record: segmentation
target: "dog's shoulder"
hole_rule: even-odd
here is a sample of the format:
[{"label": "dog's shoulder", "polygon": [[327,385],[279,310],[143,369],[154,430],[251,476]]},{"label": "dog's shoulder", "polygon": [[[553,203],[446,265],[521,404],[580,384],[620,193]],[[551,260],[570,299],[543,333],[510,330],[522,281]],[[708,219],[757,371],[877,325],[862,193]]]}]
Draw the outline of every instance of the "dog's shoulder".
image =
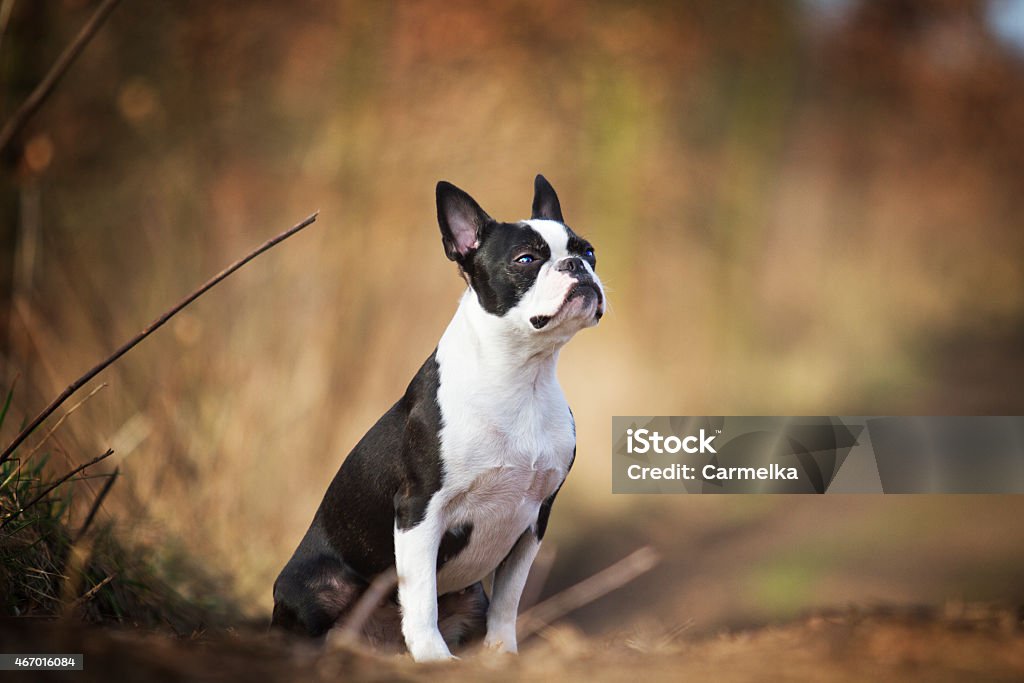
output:
[{"label": "dog's shoulder", "polygon": [[392,536],[397,514],[409,526],[421,517],[425,502],[440,488],[443,476],[438,433],[441,419],[437,398],[439,375],[436,359],[433,352],[416,373],[402,397],[377,421],[349,453],[330,485],[313,522],[321,526],[336,551],[366,576],[372,576],[393,564]]}]

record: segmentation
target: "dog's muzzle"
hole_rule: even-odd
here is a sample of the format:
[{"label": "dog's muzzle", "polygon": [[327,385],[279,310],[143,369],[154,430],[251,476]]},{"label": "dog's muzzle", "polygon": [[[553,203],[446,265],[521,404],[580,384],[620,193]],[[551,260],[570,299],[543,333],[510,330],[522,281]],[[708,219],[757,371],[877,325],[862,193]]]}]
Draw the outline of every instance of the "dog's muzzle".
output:
[{"label": "dog's muzzle", "polygon": [[[595,315],[596,320],[602,319],[604,306],[603,295],[599,287],[589,277],[584,280],[578,280],[570,289],[563,300],[562,307],[563,309],[569,302],[578,297],[594,296],[597,304]],[[537,330],[542,329],[548,325],[554,316],[541,315],[530,317],[530,323]],[[558,269],[563,271],[562,265],[574,261],[580,261],[574,257],[558,264]],[[564,271],[575,272],[569,267],[565,267]]]}]

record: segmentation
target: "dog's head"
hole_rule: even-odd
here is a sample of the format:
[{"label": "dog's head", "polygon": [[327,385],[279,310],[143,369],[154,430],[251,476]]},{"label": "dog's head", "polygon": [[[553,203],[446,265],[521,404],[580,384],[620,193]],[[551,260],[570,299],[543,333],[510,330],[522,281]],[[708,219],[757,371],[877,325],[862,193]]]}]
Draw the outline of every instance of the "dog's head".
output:
[{"label": "dog's head", "polygon": [[594,247],[565,224],[557,195],[546,179],[537,175],[531,219],[512,223],[495,222],[467,193],[447,182],[439,182],[436,189],[438,214],[443,243],[447,256],[459,265],[483,310],[523,333],[533,335],[570,335],[583,328],[597,324],[605,310],[605,295],[596,271],[596,259]]}]

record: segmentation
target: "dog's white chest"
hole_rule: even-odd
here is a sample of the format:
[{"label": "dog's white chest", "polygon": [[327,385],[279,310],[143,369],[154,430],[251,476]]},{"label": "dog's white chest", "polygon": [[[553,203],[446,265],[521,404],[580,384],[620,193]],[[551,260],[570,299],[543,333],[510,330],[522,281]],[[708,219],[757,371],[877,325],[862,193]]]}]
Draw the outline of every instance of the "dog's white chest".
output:
[{"label": "dog's white chest", "polygon": [[516,387],[501,392],[485,385],[478,388],[485,394],[465,390],[445,395],[443,371],[439,400],[445,425],[440,436],[444,479],[441,491],[443,522],[448,530],[472,524],[468,545],[442,568],[438,576],[438,589],[441,594],[468,586],[490,574],[505,557],[522,534],[536,522],[540,506],[558,489],[568,472],[574,454],[575,436],[571,413],[557,384],[544,385],[540,389]]},{"label": "dog's white chest", "polygon": [[438,589],[441,594],[461,589],[489,575],[505,557],[525,530],[535,523],[541,505],[559,486],[565,475],[563,470],[555,468],[533,470],[519,467],[501,466],[482,472],[466,490],[456,495],[446,506],[446,515],[452,528],[472,524],[469,542],[465,548],[442,568],[438,576]]}]

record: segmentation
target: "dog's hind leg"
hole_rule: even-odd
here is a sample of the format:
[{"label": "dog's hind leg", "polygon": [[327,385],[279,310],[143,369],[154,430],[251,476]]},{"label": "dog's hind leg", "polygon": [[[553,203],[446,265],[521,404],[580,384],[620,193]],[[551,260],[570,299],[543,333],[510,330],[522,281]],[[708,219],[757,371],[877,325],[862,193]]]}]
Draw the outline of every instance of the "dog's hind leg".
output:
[{"label": "dog's hind leg", "polygon": [[293,558],[281,573],[274,585],[274,607],[271,625],[295,633],[312,637],[322,637],[359,596],[362,588],[341,561],[325,553],[301,559]]}]

